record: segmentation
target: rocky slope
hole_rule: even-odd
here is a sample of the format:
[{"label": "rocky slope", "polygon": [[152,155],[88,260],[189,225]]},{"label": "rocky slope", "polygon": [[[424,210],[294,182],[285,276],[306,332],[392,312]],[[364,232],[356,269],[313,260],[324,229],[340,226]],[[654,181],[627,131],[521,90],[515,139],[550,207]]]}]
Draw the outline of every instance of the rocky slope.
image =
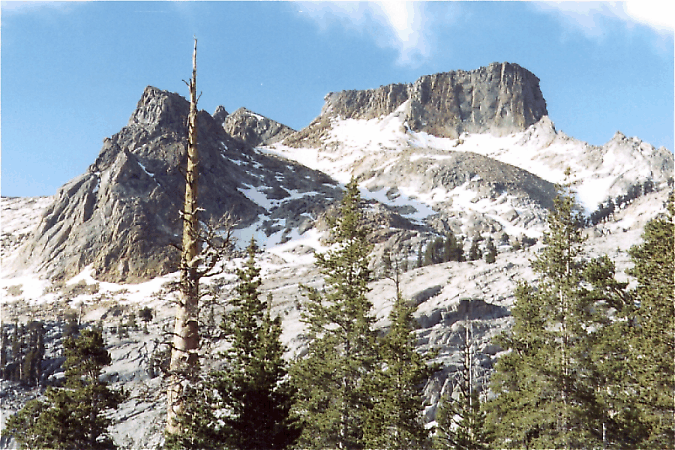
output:
[{"label": "rocky slope", "polygon": [[[3,320],[6,326],[14,321],[43,320],[54,337],[62,325],[57,320],[67,311],[79,312],[84,323],[94,324],[102,320],[105,327],[105,338],[114,363],[105,371],[105,378],[118,388],[123,387],[131,395],[113,416],[112,434],[120,449],[154,448],[161,442],[165,408],[165,387],[159,366],[167,331],[172,326],[172,296],[165,284],[173,279],[173,274],[135,285],[98,282],[85,273],[68,281],[44,286],[44,291],[30,290],[34,280],[7,278],[0,280],[3,291]],[[510,325],[509,310],[516,284],[520,280],[537,281],[528,264],[541,244],[516,251],[500,245],[496,264],[480,261],[460,263],[452,262],[410,270],[401,279],[403,295],[417,303],[418,334],[420,350],[439,349],[437,360],[444,368],[432,378],[426,387],[426,397],[431,405],[425,411],[427,421],[433,421],[439,397],[456,389],[465,326],[471,326],[475,337],[476,379],[484,384],[501,350],[490,341],[492,337]],[[303,299],[298,288],[299,283],[320,287],[324,280],[313,265],[312,250],[325,251],[315,229],[299,237],[267,249],[260,257],[263,270],[262,295],[273,294],[273,312],[283,318],[283,340],[290,347],[289,358],[300,352],[305,344],[298,306]],[[616,262],[620,279],[626,279],[624,272],[629,265],[626,249],[639,242],[643,224],[662,211],[667,191],[660,191],[641,197],[614,215],[610,221],[588,231],[588,257],[606,254]],[[11,234],[24,228],[31,211],[46,207],[29,199],[2,199],[3,220],[11,225],[2,231]],[[371,284],[370,298],[373,303],[378,327],[388,327],[387,316],[395,298],[394,285],[389,279],[379,279]],[[2,417],[7,417],[27,400],[40,394],[40,390],[26,390],[7,382],[2,382]],[[208,291],[215,293],[214,314],[217,320],[233,287],[231,274],[208,280]],[[139,327],[119,335],[117,325],[128,321],[131,314],[146,306],[153,309],[155,316],[148,326],[148,335]],[[216,367],[219,363],[215,346],[203,348],[203,362],[206,367]],[[48,358],[57,357],[58,347],[55,340],[47,343]],[[14,443],[6,439],[0,441],[2,448],[14,448]],[[10,286],[19,286],[23,292],[11,296]],[[60,378],[60,369],[51,372],[51,378]],[[210,313],[208,308],[203,326],[208,324]],[[34,225],[39,218],[34,214]]]},{"label": "rocky slope", "polygon": [[[110,281],[140,281],[175,270],[176,250],[170,246],[180,232],[179,211],[182,205],[184,180],[180,170],[184,156],[188,102],[179,95],[147,87],[127,125],[118,133],[106,139],[98,157],[85,173],[60,188],[23,250],[21,265],[50,277],[69,278],[91,265],[98,279]],[[240,227],[248,226],[264,217],[283,222],[286,218],[296,223],[303,214],[316,214],[339,194],[331,178],[299,164],[255,151],[248,145],[232,137],[206,112],[200,111],[198,118],[200,158],[200,205],[205,210],[202,221],[231,214]],[[264,204],[255,196],[263,194],[266,200]],[[271,234],[270,224],[266,231]]]}]

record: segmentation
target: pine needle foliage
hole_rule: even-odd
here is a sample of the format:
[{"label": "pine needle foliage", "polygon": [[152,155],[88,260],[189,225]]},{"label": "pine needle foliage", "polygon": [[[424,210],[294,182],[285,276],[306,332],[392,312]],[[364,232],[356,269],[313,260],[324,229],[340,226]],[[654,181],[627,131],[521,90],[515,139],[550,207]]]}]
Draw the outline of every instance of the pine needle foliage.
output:
[{"label": "pine needle foliage", "polygon": [[510,332],[500,338],[499,345],[511,351],[499,359],[492,377],[492,390],[497,397],[489,404],[491,421],[502,446],[515,448],[579,448],[602,446],[602,406],[596,396],[595,372],[591,358],[594,337],[589,332],[598,321],[592,315],[594,308],[593,300],[588,295],[583,274],[585,267],[582,230],[583,218],[576,208],[572,191],[567,187],[562,188],[548,217],[548,231],[545,235],[546,245],[531,264],[541,279],[536,287],[526,283],[520,283],[516,290],[516,302],[512,310],[514,325]]},{"label": "pine needle foliage", "polygon": [[105,347],[101,331],[84,329],[77,338],[69,337],[64,342],[66,359],[63,365],[65,369],[65,386],[61,388],[48,388],[45,394],[46,400],[35,400],[28,402],[20,412],[8,419],[4,432],[14,436],[21,445],[28,448],[79,449],[113,449],[117,447],[106,432],[112,421],[105,413],[116,408],[126,397],[123,391],[112,390],[100,378],[103,368],[111,363],[111,358]]},{"label": "pine needle foliage", "polygon": [[248,258],[243,269],[237,271],[239,282],[236,289],[238,296],[230,301],[233,309],[223,317],[221,328],[225,334],[225,338],[231,345],[224,355],[227,361],[225,369],[214,373],[211,378],[220,400],[217,408],[225,412],[220,419],[225,424],[218,432],[226,448],[245,449],[268,449],[272,450],[288,448],[296,442],[301,432],[299,421],[291,413],[295,392],[287,376],[287,363],[283,358],[286,348],[281,342],[281,318],[271,316],[271,297],[266,302],[260,299],[260,269],[256,263],[257,246],[253,238],[247,248]]},{"label": "pine needle foliage", "polygon": [[439,405],[436,416],[437,425],[434,437],[434,448],[438,450],[485,450],[490,449],[494,438],[487,424],[486,413],[480,400],[479,390],[474,381],[475,362],[474,358],[473,339],[470,322],[464,324],[465,335],[463,352],[463,362],[459,372],[459,381],[457,385],[458,395],[456,400],[452,399],[451,395],[447,394],[443,397]]},{"label": "pine needle foliage", "polygon": [[630,329],[630,373],[634,379],[637,401],[643,413],[643,422],[648,430],[648,437],[640,444],[646,448],[675,448],[675,253],[675,208],[672,192],[667,203],[668,214],[646,223],[642,237],[644,243],[632,247],[629,252],[634,265],[628,273],[637,278],[638,285],[634,293],[639,305],[635,312],[635,326]]},{"label": "pine needle foliage", "polygon": [[424,448],[430,443],[429,432],[424,426],[422,414],[424,406],[423,390],[430,376],[437,370],[438,366],[429,364],[435,353],[422,354],[416,351],[417,337],[415,333],[416,323],[413,314],[416,308],[408,303],[402,296],[397,284],[397,296],[389,317],[391,326],[387,333],[380,339],[378,347],[380,355],[381,368],[375,372],[374,382],[372,390],[373,406],[364,435],[367,448],[403,449]]},{"label": "pine needle foliage", "polygon": [[453,400],[449,396],[445,396],[440,403],[436,417],[438,430],[434,438],[434,448],[440,450],[488,450],[492,448],[491,443],[493,439],[492,435],[488,429],[486,421],[486,413],[481,407],[478,391],[474,389],[468,396],[462,392],[457,400]]},{"label": "pine needle foliage", "polygon": [[331,448],[356,449],[364,447],[364,430],[372,405],[370,391],[372,374],[377,362],[375,320],[371,314],[372,304],[366,297],[372,277],[368,264],[371,247],[366,239],[367,231],[363,224],[363,215],[360,195],[356,181],[352,178],[344,195],[337,215],[329,219],[333,248],[324,253],[315,254],[316,264],[325,278],[325,290],[304,287],[306,299],[303,306],[302,317],[309,341],[306,355],[297,360],[292,367],[291,374],[299,390],[297,411],[304,421],[304,430],[299,444],[304,448]]}]

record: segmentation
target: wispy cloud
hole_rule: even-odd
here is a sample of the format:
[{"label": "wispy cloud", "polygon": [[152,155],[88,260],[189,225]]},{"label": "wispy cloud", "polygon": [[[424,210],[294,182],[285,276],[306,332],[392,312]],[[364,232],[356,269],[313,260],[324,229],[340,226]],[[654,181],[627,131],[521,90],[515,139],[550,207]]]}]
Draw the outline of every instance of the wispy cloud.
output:
[{"label": "wispy cloud", "polygon": [[75,5],[83,3],[83,1],[12,1],[3,0],[0,4],[2,10],[2,14],[25,14],[41,12],[70,12]]},{"label": "wispy cloud", "polygon": [[423,2],[407,2],[385,1],[383,2],[333,2],[329,3],[313,2],[305,2],[295,4],[303,15],[317,23],[321,28],[326,30],[337,25],[356,32],[369,35],[379,47],[392,48],[398,52],[397,62],[402,65],[414,66],[426,60],[430,55],[430,44],[425,11],[426,7]]},{"label": "wispy cloud", "polygon": [[672,34],[674,17],[672,5],[662,0],[633,0],[625,2],[571,2],[567,1],[555,2],[534,2],[530,4],[542,12],[556,15],[562,19],[570,26],[580,31],[589,38],[598,38],[606,35],[607,26],[618,21],[629,27],[633,27],[637,25],[644,25],[661,34]]}]

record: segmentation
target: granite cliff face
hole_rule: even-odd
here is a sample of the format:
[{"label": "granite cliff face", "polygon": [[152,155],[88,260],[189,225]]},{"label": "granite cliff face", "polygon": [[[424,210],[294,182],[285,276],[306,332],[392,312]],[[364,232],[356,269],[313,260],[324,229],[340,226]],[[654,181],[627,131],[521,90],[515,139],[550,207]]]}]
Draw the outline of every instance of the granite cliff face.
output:
[{"label": "granite cliff face", "polygon": [[490,133],[496,135],[503,135],[523,130],[547,115],[546,103],[540,89],[539,80],[535,75],[518,65],[504,62],[491,64],[472,71],[454,71],[421,77],[414,84],[393,84],[370,90],[351,90],[327,94],[321,115],[307,128],[286,140],[289,145],[300,146],[312,145],[325,128],[329,127],[331,119],[373,119],[399,112],[412,131],[425,132],[438,137],[457,138],[463,133]]},{"label": "granite cliff face", "polygon": [[[59,190],[52,205],[47,208],[37,228],[29,239],[21,259],[25,267],[32,266],[47,276],[69,278],[91,264],[97,279],[112,281],[138,281],[176,270],[177,252],[170,244],[178,241],[182,226],[179,216],[184,190],[184,179],[180,168],[184,165],[187,115],[190,103],[179,95],[149,87],[144,92],[127,125],[118,134],[106,139],[98,157],[85,173],[69,182]],[[199,189],[200,206],[204,209],[203,221],[231,214],[240,227],[248,226],[261,216],[275,213],[281,219],[290,218],[322,208],[327,198],[333,199],[337,193],[329,176],[274,156],[258,153],[245,143],[231,137],[207,112],[199,111],[198,128],[200,154]],[[276,204],[260,205],[245,194],[258,187],[267,194],[267,200],[277,200]],[[303,202],[304,194],[310,192],[315,203]]]}]

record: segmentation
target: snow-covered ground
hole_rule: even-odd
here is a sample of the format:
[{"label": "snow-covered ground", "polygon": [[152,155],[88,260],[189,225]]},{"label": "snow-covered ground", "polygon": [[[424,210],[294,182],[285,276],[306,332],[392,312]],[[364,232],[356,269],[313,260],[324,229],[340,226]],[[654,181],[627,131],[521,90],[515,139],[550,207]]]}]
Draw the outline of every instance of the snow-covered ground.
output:
[{"label": "snow-covered ground", "polygon": [[[412,161],[423,158],[432,158],[441,164],[450,156],[443,156],[442,151],[477,153],[526,170],[552,183],[573,182],[580,203],[589,212],[594,211],[600,202],[625,191],[625,180],[644,180],[658,175],[658,168],[652,166],[651,157],[669,150],[658,149],[636,138],[628,138],[618,132],[611,141],[600,147],[595,147],[559,132],[547,116],[524,131],[500,137],[485,133],[463,135],[457,139],[442,138],[410,130],[398,110],[388,116],[369,120],[353,119],[333,119],[320,148],[294,148],[278,143],[260,150],[283,156],[324,172],[345,184],[354,173],[356,168],[363,160],[378,161],[370,165],[371,170],[383,169],[394,164],[397,159],[407,157]],[[466,194],[460,188],[444,192],[420,192],[414,184],[406,185],[405,180],[400,180],[402,185],[397,187],[406,197],[418,199],[430,207],[449,198],[464,198]],[[568,180],[564,174],[568,167],[573,175]],[[467,202],[460,202],[457,207],[465,207]]]}]

